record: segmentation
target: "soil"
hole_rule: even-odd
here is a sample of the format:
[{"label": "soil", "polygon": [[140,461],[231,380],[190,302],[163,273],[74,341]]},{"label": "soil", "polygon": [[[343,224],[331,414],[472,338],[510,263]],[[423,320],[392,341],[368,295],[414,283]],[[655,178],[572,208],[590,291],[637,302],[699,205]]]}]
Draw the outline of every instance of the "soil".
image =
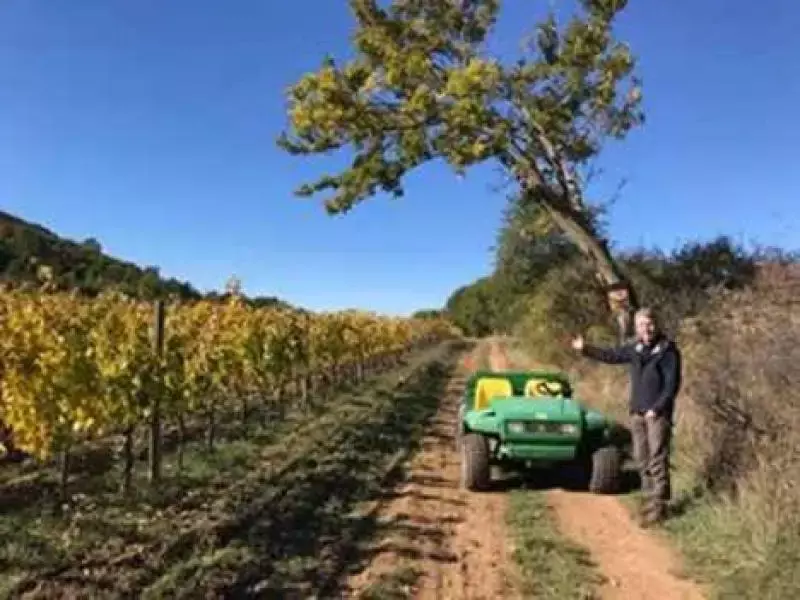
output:
[{"label": "soil", "polygon": [[611,600],[702,600],[704,596],[695,584],[679,577],[680,562],[665,541],[654,532],[642,529],[632,520],[628,510],[614,497],[556,490],[548,492],[548,502],[554,510],[560,531],[589,550],[593,560],[606,579],[606,583],[598,590],[601,598]]},{"label": "soil", "polygon": [[[422,599],[462,598],[472,600],[514,598],[510,553],[505,522],[506,498],[502,493],[470,494],[460,488],[460,463],[454,436],[457,420],[457,410],[465,379],[462,373],[451,381],[446,395],[424,439],[422,447],[409,464],[407,478],[383,500],[385,504],[380,511],[385,533],[370,552],[373,556],[365,569],[351,577],[347,585],[347,597],[357,597],[369,587],[399,571],[416,573],[415,581],[409,585],[407,591],[412,597]],[[474,357],[467,357],[464,364],[471,369],[475,366]]]}]

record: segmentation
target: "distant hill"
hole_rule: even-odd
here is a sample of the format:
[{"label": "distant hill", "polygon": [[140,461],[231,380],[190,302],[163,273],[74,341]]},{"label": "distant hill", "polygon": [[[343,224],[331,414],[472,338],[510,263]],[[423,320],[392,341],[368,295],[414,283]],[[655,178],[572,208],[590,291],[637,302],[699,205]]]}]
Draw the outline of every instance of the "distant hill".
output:
[{"label": "distant hill", "polygon": [[[55,283],[62,289],[77,289],[86,294],[93,295],[104,289],[116,287],[133,296],[144,299],[152,299],[169,296],[176,296],[181,299],[219,298],[218,292],[204,295],[187,282],[161,276],[157,267],[143,267],[105,254],[100,243],[92,238],[79,242],[64,238],[41,226],[24,220],[0,210],[0,281],[16,283],[34,282],[38,280],[37,274],[41,266],[50,267]],[[284,302],[274,297],[250,298],[252,303],[260,306],[281,304],[289,306]]]}]

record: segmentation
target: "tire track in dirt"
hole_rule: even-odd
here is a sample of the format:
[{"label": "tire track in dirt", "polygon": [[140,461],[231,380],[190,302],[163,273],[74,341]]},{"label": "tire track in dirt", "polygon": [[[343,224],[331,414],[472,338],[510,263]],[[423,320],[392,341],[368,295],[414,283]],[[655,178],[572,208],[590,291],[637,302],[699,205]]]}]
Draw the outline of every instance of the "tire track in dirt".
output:
[{"label": "tire track in dirt", "polygon": [[615,497],[552,490],[548,494],[548,502],[555,512],[559,529],[566,535],[588,549],[607,582],[598,590],[601,598],[611,600],[703,600],[704,596],[698,586],[692,582],[679,577],[680,562],[668,544],[655,533],[643,530],[633,521],[627,509]]},{"label": "tire track in dirt", "polygon": [[[411,460],[405,480],[380,501],[379,519],[383,534],[373,546],[364,552],[372,557],[364,569],[350,577],[345,586],[346,597],[354,598],[383,578],[398,572],[416,572],[415,582],[406,586],[407,597],[422,599],[457,599],[484,600],[519,597],[513,592],[511,565],[505,521],[506,499],[503,494],[470,494],[460,487],[460,459],[455,447],[455,433],[458,416],[458,406],[468,373],[475,365],[474,356],[484,348],[478,347],[465,361],[460,373],[451,380],[436,416],[430,424],[420,450]],[[497,351],[492,343],[489,350],[490,356]]]},{"label": "tire track in dirt", "polygon": [[[565,535],[587,549],[606,582],[597,590],[600,598],[607,600],[701,600],[705,598],[701,586],[679,576],[681,561],[665,539],[655,531],[645,531],[635,523],[626,507],[616,497],[557,489],[546,492],[547,501],[554,513],[559,530]],[[504,349],[498,345],[495,351],[500,355],[496,364],[504,368],[511,363]],[[527,369],[530,365],[520,365],[515,366]]]}]

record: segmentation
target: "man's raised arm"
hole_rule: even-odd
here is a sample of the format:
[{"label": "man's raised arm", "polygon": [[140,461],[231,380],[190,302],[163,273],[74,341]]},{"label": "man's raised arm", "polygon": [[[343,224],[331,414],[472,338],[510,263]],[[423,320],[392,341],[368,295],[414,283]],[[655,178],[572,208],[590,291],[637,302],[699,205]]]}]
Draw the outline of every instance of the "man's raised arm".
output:
[{"label": "man's raised arm", "polygon": [[629,363],[632,359],[634,352],[633,346],[626,344],[621,346],[610,348],[603,348],[591,345],[586,343],[581,335],[572,342],[572,347],[584,356],[592,359],[609,364],[622,364]]}]

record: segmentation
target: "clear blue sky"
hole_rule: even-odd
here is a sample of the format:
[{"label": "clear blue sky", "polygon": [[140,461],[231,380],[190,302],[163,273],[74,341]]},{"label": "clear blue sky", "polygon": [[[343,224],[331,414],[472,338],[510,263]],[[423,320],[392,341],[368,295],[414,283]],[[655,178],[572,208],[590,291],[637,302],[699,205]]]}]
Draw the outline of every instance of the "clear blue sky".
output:
[{"label": "clear blue sky", "polygon": [[[480,169],[459,182],[444,168],[430,167],[410,178],[404,200],[373,199],[343,218],[328,218],[318,202],[292,196],[295,186],[326,169],[326,158],[303,159],[282,154],[273,141],[285,123],[283,90],[305,71],[318,67],[324,52],[345,56],[352,23],[346,2],[326,0],[4,0],[0,5],[0,207],[73,238],[96,237],[111,254],[146,265],[158,265],[165,275],[187,279],[201,289],[220,288],[231,273],[242,278],[247,293],[274,294],[311,308],[330,309],[355,306],[402,314],[420,307],[439,306],[454,288],[490,271],[492,244],[505,200],[490,169]],[[729,233],[740,239],[799,247],[796,151],[800,127],[792,116],[800,104],[800,4],[793,0],[671,0],[632,0],[619,29],[641,59],[648,123],[606,156],[604,188],[612,189],[623,176],[629,182],[613,211],[611,233],[619,246],[673,246],[685,240]],[[546,2],[506,0],[495,44],[503,52],[511,52]]]}]

